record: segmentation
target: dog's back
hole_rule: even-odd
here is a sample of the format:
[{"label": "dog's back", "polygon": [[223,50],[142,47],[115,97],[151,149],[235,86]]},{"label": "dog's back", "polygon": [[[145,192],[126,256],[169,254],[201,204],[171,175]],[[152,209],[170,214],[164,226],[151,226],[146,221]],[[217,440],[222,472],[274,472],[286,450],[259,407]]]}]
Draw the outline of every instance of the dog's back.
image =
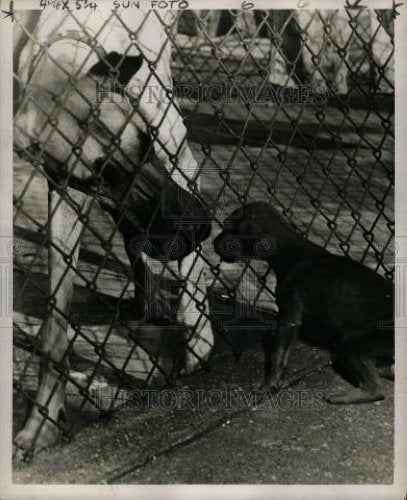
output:
[{"label": "dog's back", "polygon": [[383,333],[384,326],[392,323],[393,313],[393,284],[372,270],[348,257],[330,253],[324,248],[300,236],[293,228],[290,223],[283,218],[273,206],[265,209],[264,204],[251,204],[252,216],[260,210],[267,213],[267,230],[276,239],[275,252],[270,261],[278,270],[277,294],[279,302],[284,303],[288,296],[295,294],[301,304],[304,319],[313,323],[322,325],[329,330],[328,336],[343,335],[352,330],[354,337],[359,333],[363,336],[367,331]]},{"label": "dog's back", "polygon": [[348,258],[331,254],[327,252],[317,252],[313,246],[305,245],[302,259],[297,262],[280,282],[278,286],[279,301],[284,302],[288,295],[295,293],[298,297],[303,307],[304,319],[312,323],[318,324],[329,330],[325,333],[335,341],[335,336],[345,335],[351,331],[354,335],[363,334],[368,330],[372,332],[379,332],[391,323],[393,315],[393,284],[368,268]]}]

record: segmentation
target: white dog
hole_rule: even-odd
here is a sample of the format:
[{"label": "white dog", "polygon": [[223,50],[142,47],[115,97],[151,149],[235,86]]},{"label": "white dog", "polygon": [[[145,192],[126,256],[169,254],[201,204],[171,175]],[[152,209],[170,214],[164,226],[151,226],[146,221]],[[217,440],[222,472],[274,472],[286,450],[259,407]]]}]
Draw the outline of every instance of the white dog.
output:
[{"label": "white dog", "polygon": [[[24,45],[18,30],[14,47],[23,47],[18,62],[18,74],[25,100],[15,117],[15,145],[23,150],[37,142],[46,162],[47,155],[56,161],[51,169],[63,164],[63,171],[56,173],[66,181],[86,181],[91,175],[91,166],[97,159],[106,155],[106,147],[111,149],[109,155],[129,169],[134,167],[134,159],[140,155],[140,135],[155,131],[152,138],[155,155],[179,184],[188,189],[187,181],[194,178],[197,166],[186,141],[186,130],[175,101],[162,92],[146,93],[145,88],[171,89],[171,45],[168,33],[174,30],[174,15],[168,11],[161,13],[132,9],[125,11],[112,11],[101,3],[96,11],[82,9],[77,11],[57,10],[49,7],[40,14],[32,12],[20,13],[20,24],[27,26],[35,24],[35,29]],[[64,414],[64,383],[53,363],[60,363],[68,347],[67,324],[83,223],[78,218],[78,212],[85,213],[90,201],[90,197],[69,185],[65,193],[78,210],[72,210],[66,198],[56,189],[50,189],[49,200],[50,241],[49,256],[50,295],[54,300],[52,311],[44,321],[41,330],[41,348],[52,361],[41,359],[40,383],[35,405],[27,422],[14,441],[19,449],[31,452],[51,445],[58,439],[59,431],[55,424]],[[213,335],[208,317],[202,259],[194,252],[183,259],[180,268],[181,275],[189,278],[180,303],[178,318],[194,332],[188,342],[189,346],[185,371],[190,372],[198,368],[202,360],[206,360],[213,345]],[[89,102],[100,90],[97,79],[89,78],[89,70],[110,53],[136,62],[134,72],[125,83],[126,93],[138,99],[137,113],[126,97],[118,99],[119,103],[103,102],[92,107],[91,113],[95,113],[93,121],[89,119]],[[88,134],[84,133],[78,125],[84,117],[88,119]],[[121,139],[113,143],[106,131]],[[38,410],[47,407],[48,419]],[[72,257],[71,261],[64,259],[64,254]],[[64,360],[66,372],[70,366]],[[202,314],[202,303],[206,312]]]}]

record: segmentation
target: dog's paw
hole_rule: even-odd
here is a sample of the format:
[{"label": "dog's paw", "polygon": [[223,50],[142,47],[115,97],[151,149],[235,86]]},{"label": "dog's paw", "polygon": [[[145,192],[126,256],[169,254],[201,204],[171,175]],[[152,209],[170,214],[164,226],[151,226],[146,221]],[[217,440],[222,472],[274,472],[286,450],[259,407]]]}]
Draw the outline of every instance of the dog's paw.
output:
[{"label": "dog's paw", "polygon": [[196,343],[188,349],[186,355],[185,359],[185,363],[183,367],[180,371],[180,375],[183,376],[196,372],[204,367],[210,355],[210,350],[204,349],[200,343]]},{"label": "dog's paw", "polygon": [[267,370],[263,380],[263,382],[256,388],[262,392],[266,392],[270,394],[276,394],[281,391],[283,383],[280,374],[275,372],[269,374]]},{"label": "dog's paw", "polygon": [[49,421],[43,421],[43,419],[36,418],[34,419],[30,419],[21,431],[19,431],[13,441],[13,461],[29,461],[35,453],[54,445],[59,441],[60,435],[58,427]]},{"label": "dog's paw", "polygon": [[261,392],[271,394],[276,394],[281,391],[281,386],[278,384],[274,384],[266,383],[262,382],[258,387],[258,390]]},{"label": "dog's paw", "polygon": [[395,379],[395,366],[393,363],[392,365],[388,365],[380,367],[378,371],[379,371],[380,376],[387,379],[391,381],[394,381]]},{"label": "dog's paw", "polygon": [[365,391],[359,388],[355,388],[347,393],[331,394],[327,395],[325,399],[328,403],[333,404],[347,404],[364,403],[368,403],[383,400],[385,396],[379,391]]}]

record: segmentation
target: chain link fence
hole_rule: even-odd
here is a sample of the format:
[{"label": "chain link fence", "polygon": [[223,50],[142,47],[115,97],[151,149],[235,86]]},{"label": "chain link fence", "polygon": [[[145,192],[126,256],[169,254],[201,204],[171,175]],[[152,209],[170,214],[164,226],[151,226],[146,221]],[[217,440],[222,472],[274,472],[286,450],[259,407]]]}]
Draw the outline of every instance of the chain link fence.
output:
[{"label": "chain link fence", "polygon": [[[67,400],[80,420],[86,412],[94,415],[122,405],[130,389],[162,382],[169,383],[179,374],[196,328],[202,320],[210,321],[216,334],[214,363],[218,348],[235,349],[227,331],[257,320],[259,325],[268,328],[275,309],[273,294],[275,280],[265,263],[255,262],[228,265],[219,261],[212,248],[212,241],[219,232],[224,218],[237,207],[259,199],[275,204],[306,237],[335,253],[346,254],[392,279],[394,256],[394,130],[394,37],[392,12],[361,9],[326,11],[179,11],[170,21],[154,10],[148,13],[166,34],[154,63],[150,51],[126,23],[127,10],[113,11],[103,19],[103,27],[98,34],[76,19],[76,32],[64,30],[63,23],[45,39],[37,39],[38,14],[33,25],[26,25],[16,13],[15,31],[22,30],[37,50],[16,67],[16,135],[25,127],[18,120],[27,105],[37,107],[38,135],[43,143],[16,144],[14,176],[15,223],[14,270],[14,380],[16,408],[35,404],[45,419],[51,419],[47,407],[35,401],[40,363],[52,363],[60,379],[67,380]],[[196,241],[196,257],[186,275],[181,276],[166,250],[159,260],[147,258],[148,271],[143,284],[150,316],[159,316],[163,302],[169,305],[169,320],[152,324],[135,318],[134,296],[140,279],[131,265],[123,242],[119,201],[131,199],[132,189],[116,198],[115,216],[109,215],[100,198],[100,185],[89,199],[77,199],[72,188],[64,190],[50,170],[67,159],[86,176],[88,149],[96,148],[115,163],[115,175],[125,185],[138,186],[148,177],[142,166],[150,163],[155,153],[166,154],[173,179],[194,193],[212,221],[212,234],[204,241]],[[142,95],[154,100],[156,91],[165,94],[166,109],[156,123],[138,109],[143,98],[130,100],[119,126],[110,130],[82,128],[79,142],[69,134],[69,124],[78,121],[74,103],[64,91],[45,97],[31,91],[44,54],[64,73],[70,89],[97,119],[98,107],[61,62],[52,58],[52,45],[63,42],[105,63],[122,94],[126,93],[120,79],[122,58],[135,46],[142,57],[134,64],[147,64],[152,79]],[[68,325],[68,342],[62,359],[54,360],[42,349],[39,331],[44,318],[57,308],[49,283],[47,261],[50,248],[57,250],[70,272],[75,272],[75,285],[70,312],[56,311]],[[48,186],[57,191],[66,209],[84,225],[78,262],[76,245],[69,254],[51,234],[47,200]],[[130,181],[125,166],[134,160],[120,145],[125,134],[131,134],[134,121],[150,137],[139,170]],[[188,132],[177,151],[171,150],[160,131],[168,126],[168,112],[181,116]],[[120,26],[123,33],[123,54],[116,60],[109,58],[109,26]],[[188,332],[176,319],[182,293],[196,306]],[[180,168],[177,154],[186,141],[198,166]],[[172,83],[161,79],[160,56],[170,47]],[[153,178],[153,197],[166,188]],[[140,261],[146,242],[132,251]],[[133,212],[149,213],[143,201]],[[196,259],[201,260],[197,277],[194,271]],[[64,15],[72,20],[76,14],[74,9]],[[64,422],[53,422],[66,433]],[[171,240],[170,250],[180,242]],[[198,364],[204,364],[197,351]],[[69,356],[70,371],[65,368]]]}]

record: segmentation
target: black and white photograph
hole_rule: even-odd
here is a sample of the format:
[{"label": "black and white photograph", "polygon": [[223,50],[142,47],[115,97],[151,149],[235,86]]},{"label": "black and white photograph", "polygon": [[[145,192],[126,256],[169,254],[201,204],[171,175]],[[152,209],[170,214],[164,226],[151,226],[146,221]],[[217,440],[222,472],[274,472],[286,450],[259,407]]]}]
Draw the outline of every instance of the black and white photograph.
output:
[{"label": "black and white photograph", "polygon": [[1,310],[2,498],[44,498],[54,490],[54,497],[181,498],[402,498],[406,497],[405,384],[406,327],[407,223],[402,206],[405,191],[407,75],[407,9],[404,3],[385,0],[290,1],[252,0],[19,0],[1,2],[0,24],[1,208],[0,254]]}]

